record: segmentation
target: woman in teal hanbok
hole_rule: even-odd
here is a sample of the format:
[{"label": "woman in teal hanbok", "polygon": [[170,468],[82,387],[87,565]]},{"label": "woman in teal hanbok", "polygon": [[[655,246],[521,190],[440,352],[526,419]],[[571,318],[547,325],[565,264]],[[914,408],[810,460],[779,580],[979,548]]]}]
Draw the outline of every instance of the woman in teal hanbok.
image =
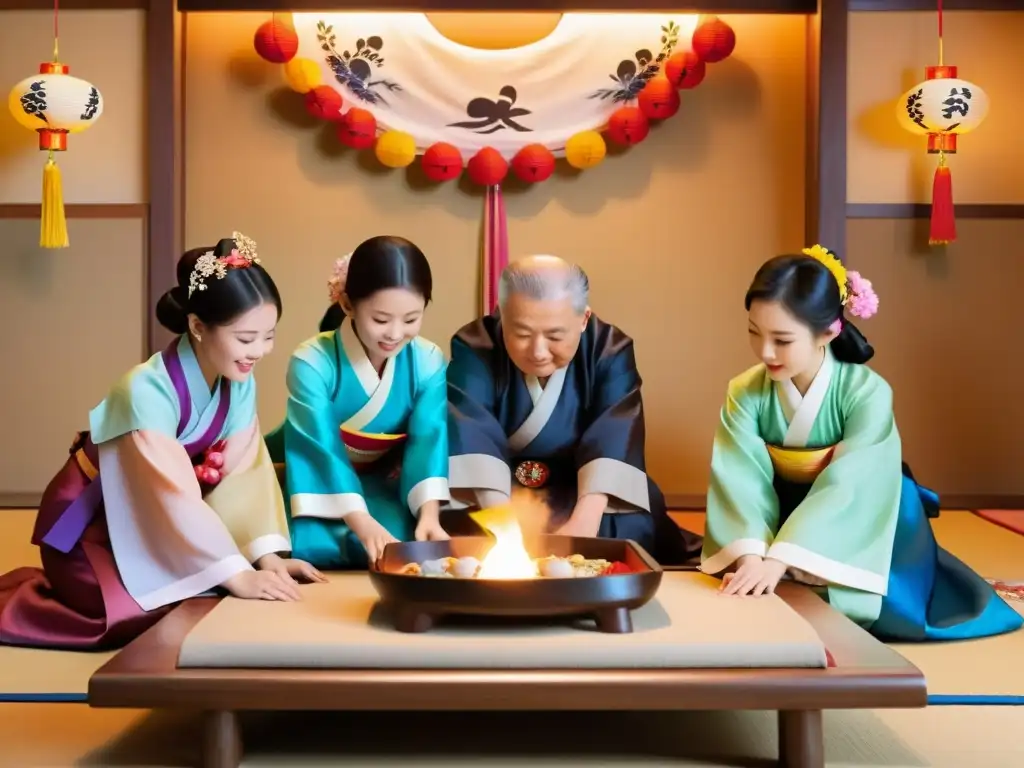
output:
[{"label": "woman in teal hanbok", "polygon": [[762,362],[731,381],[714,442],[702,566],[704,573],[724,573],[722,592],[735,595],[771,593],[784,575],[814,586],[836,608],[883,640],[908,641],[954,640],[995,635],[1019,629],[1024,621],[979,575],[937,545],[925,510],[938,508],[937,496],[916,484],[902,458],[902,445],[893,414],[893,394],[887,382],[865,365],[873,355],[872,348],[845,315],[867,318],[877,310],[878,300],[869,281],[846,269],[832,252],[816,245],[799,255],[775,257],[760,268],[746,295],[751,346]]},{"label": "woman in teal hanbok", "polygon": [[399,540],[448,538],[439,523],[439,503],[448,500],[446,362],[439,347],[418,336],[432,289],[431,269],[423,253],[412,243],[400,237],[379,236],[366,241],[338,263],[330,281],[332,304],[321,326],[321,333],[300,345],[291,358],[287,374],[288,400],[285,421],[266,438],[274,463],[284,463],[283,479],[294,557],[305,559],[319,568],[336,570],[366,567],[380,556],[386,543]]}]

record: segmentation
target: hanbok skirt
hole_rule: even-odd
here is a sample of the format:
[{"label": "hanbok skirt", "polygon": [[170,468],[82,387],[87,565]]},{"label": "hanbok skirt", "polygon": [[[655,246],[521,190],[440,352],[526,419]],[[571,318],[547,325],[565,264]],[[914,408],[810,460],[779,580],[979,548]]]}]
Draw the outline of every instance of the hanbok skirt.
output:
[{"label": "hanbok skirt", "polygon": [[102,503],[81,538],[66,554],[43,543],[42,538],[63,513],[92,482],[82,469],[75,455],[80,448],[73,447],[71,456],[47,487],[41,500],[32,540],[40,549],[42,568],[23,567],[0,576],[0,644],[72,650],[105,650],[124,646],[162,618],[171,607],[146,612],[129,595],[119,575],[111,547]]},{"label": "hanbok skirt", "polygon": [[[919,485],[905,465],[887,591],[876,616],[862,617],[854,611],[846,611],[876,637],[884,641],[902,642],[959,640],[998,635],[1019,629],[1024,623],[1024,618],[1001,598],[987,581],[937,544],[929,518],[938,516],[938,497],[934,492]],[[776,476],[775,486],[780,502],[780,526],[803,500],[811,486],[786,481]],[[828,598],[838,610],[843,610],[849,596],[851,607],[857,603],[852,589],[828,587]]]}]

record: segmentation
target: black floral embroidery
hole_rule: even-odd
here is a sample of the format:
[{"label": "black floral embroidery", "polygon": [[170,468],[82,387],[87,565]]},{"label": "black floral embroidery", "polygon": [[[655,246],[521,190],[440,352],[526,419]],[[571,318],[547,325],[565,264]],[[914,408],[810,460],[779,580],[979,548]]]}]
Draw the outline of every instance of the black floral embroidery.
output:
[{"label": "black floral embroidery", "polygon": [[45,82],[41,80],[30,84],[29,90],[22,94],[20,101],[23,110],[26,114],[35,116],[48,123],[48,121],[45,113],[47,109]]},{"label": "black floral embroidery", "polygon": [[81,120],[90,120],[94,118],[98,110],[99,104],[99,94],[97,88],[92,87],[84,110],[80,117]]},{"label": "black floral embroidery", "polygon": [[908,95],[905,107],[910,121],[920,127],[924,130],[928,130],[922,106],[923,89],[919,89]]},{"label": "black floral embroidery", "polygon": [[448,124],[448,127],[456,127],[471,130],[478,134],[488,135],[507,128],[520,132],[532,132],[532,129],[522,125],[514,119],[530,115],[532,111],[519,107],[514,107],[517,99],[517,91],[512,85],[505,85],[499,92],[499,99],[495,101],[482,97],[473,98],[467,105],[466,113],[472,120]]},{"label": "black floral embroidery", "polygon": [[660,71],[662,63],[671,56],[678,41],[679,27],[670,19],[667,24],[661,27],[661,51],[655,56],[649,49],[641,49],[635,52],[633,59],[625,59],[620,62],[614,75],[609,75],[610,79],[616,83],[616,87],[596,90],[589,95],[588,99],[611,99],[613,103],[628,102],[634,100],[650,80]]},{"label": "black floral embroidery", "polygon": [[367,103],[388,105],[387,101],[378,89],[385,89],[390,92],[402,91],[401,86],[397,83],[386,79],[370,80],[374,67],[381,68],[385,60],[380,52],[383,46],[383,39],[378,36],[357,39],[354,53],[344,49],[340,54],[335,47],[335,36],[332,25],[327,25],[322,21],[317,23],[317,37],[323,51],[327,53],[326,60],[338,82],[346,86],[356,98]]}]

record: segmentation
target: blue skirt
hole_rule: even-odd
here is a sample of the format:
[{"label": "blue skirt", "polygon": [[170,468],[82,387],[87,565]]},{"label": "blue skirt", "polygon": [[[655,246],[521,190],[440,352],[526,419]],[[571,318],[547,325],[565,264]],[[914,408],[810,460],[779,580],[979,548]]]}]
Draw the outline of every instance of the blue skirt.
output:
[{"label": "blue skirt", "polygon": [[[906,642],[962,640],[1003,634],[1022,628],[1024,618],[1001,598],[987,581],[937,544],[929,518],[938,511],[938,498],[935,493],[917,484],[905,465],[887,590],[877,619],[866,629],[883,641]],[[776,487],[780,500],[780,526],[806,495],[809,486],[788,483],[777,478]]]}]

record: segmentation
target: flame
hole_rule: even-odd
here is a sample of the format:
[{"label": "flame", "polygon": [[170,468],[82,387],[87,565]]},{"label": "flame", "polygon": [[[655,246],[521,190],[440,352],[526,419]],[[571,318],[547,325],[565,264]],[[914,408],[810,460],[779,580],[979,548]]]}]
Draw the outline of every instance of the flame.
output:
[{"label": "flame", "polygon": [[484,579],[529,579],[538,577],[537,565],[525,548],[522,530],[515,510],[512,505],[482,510],[470,514],[471,518],[495,536],[496,542],[482,561],[477,577]]}]

